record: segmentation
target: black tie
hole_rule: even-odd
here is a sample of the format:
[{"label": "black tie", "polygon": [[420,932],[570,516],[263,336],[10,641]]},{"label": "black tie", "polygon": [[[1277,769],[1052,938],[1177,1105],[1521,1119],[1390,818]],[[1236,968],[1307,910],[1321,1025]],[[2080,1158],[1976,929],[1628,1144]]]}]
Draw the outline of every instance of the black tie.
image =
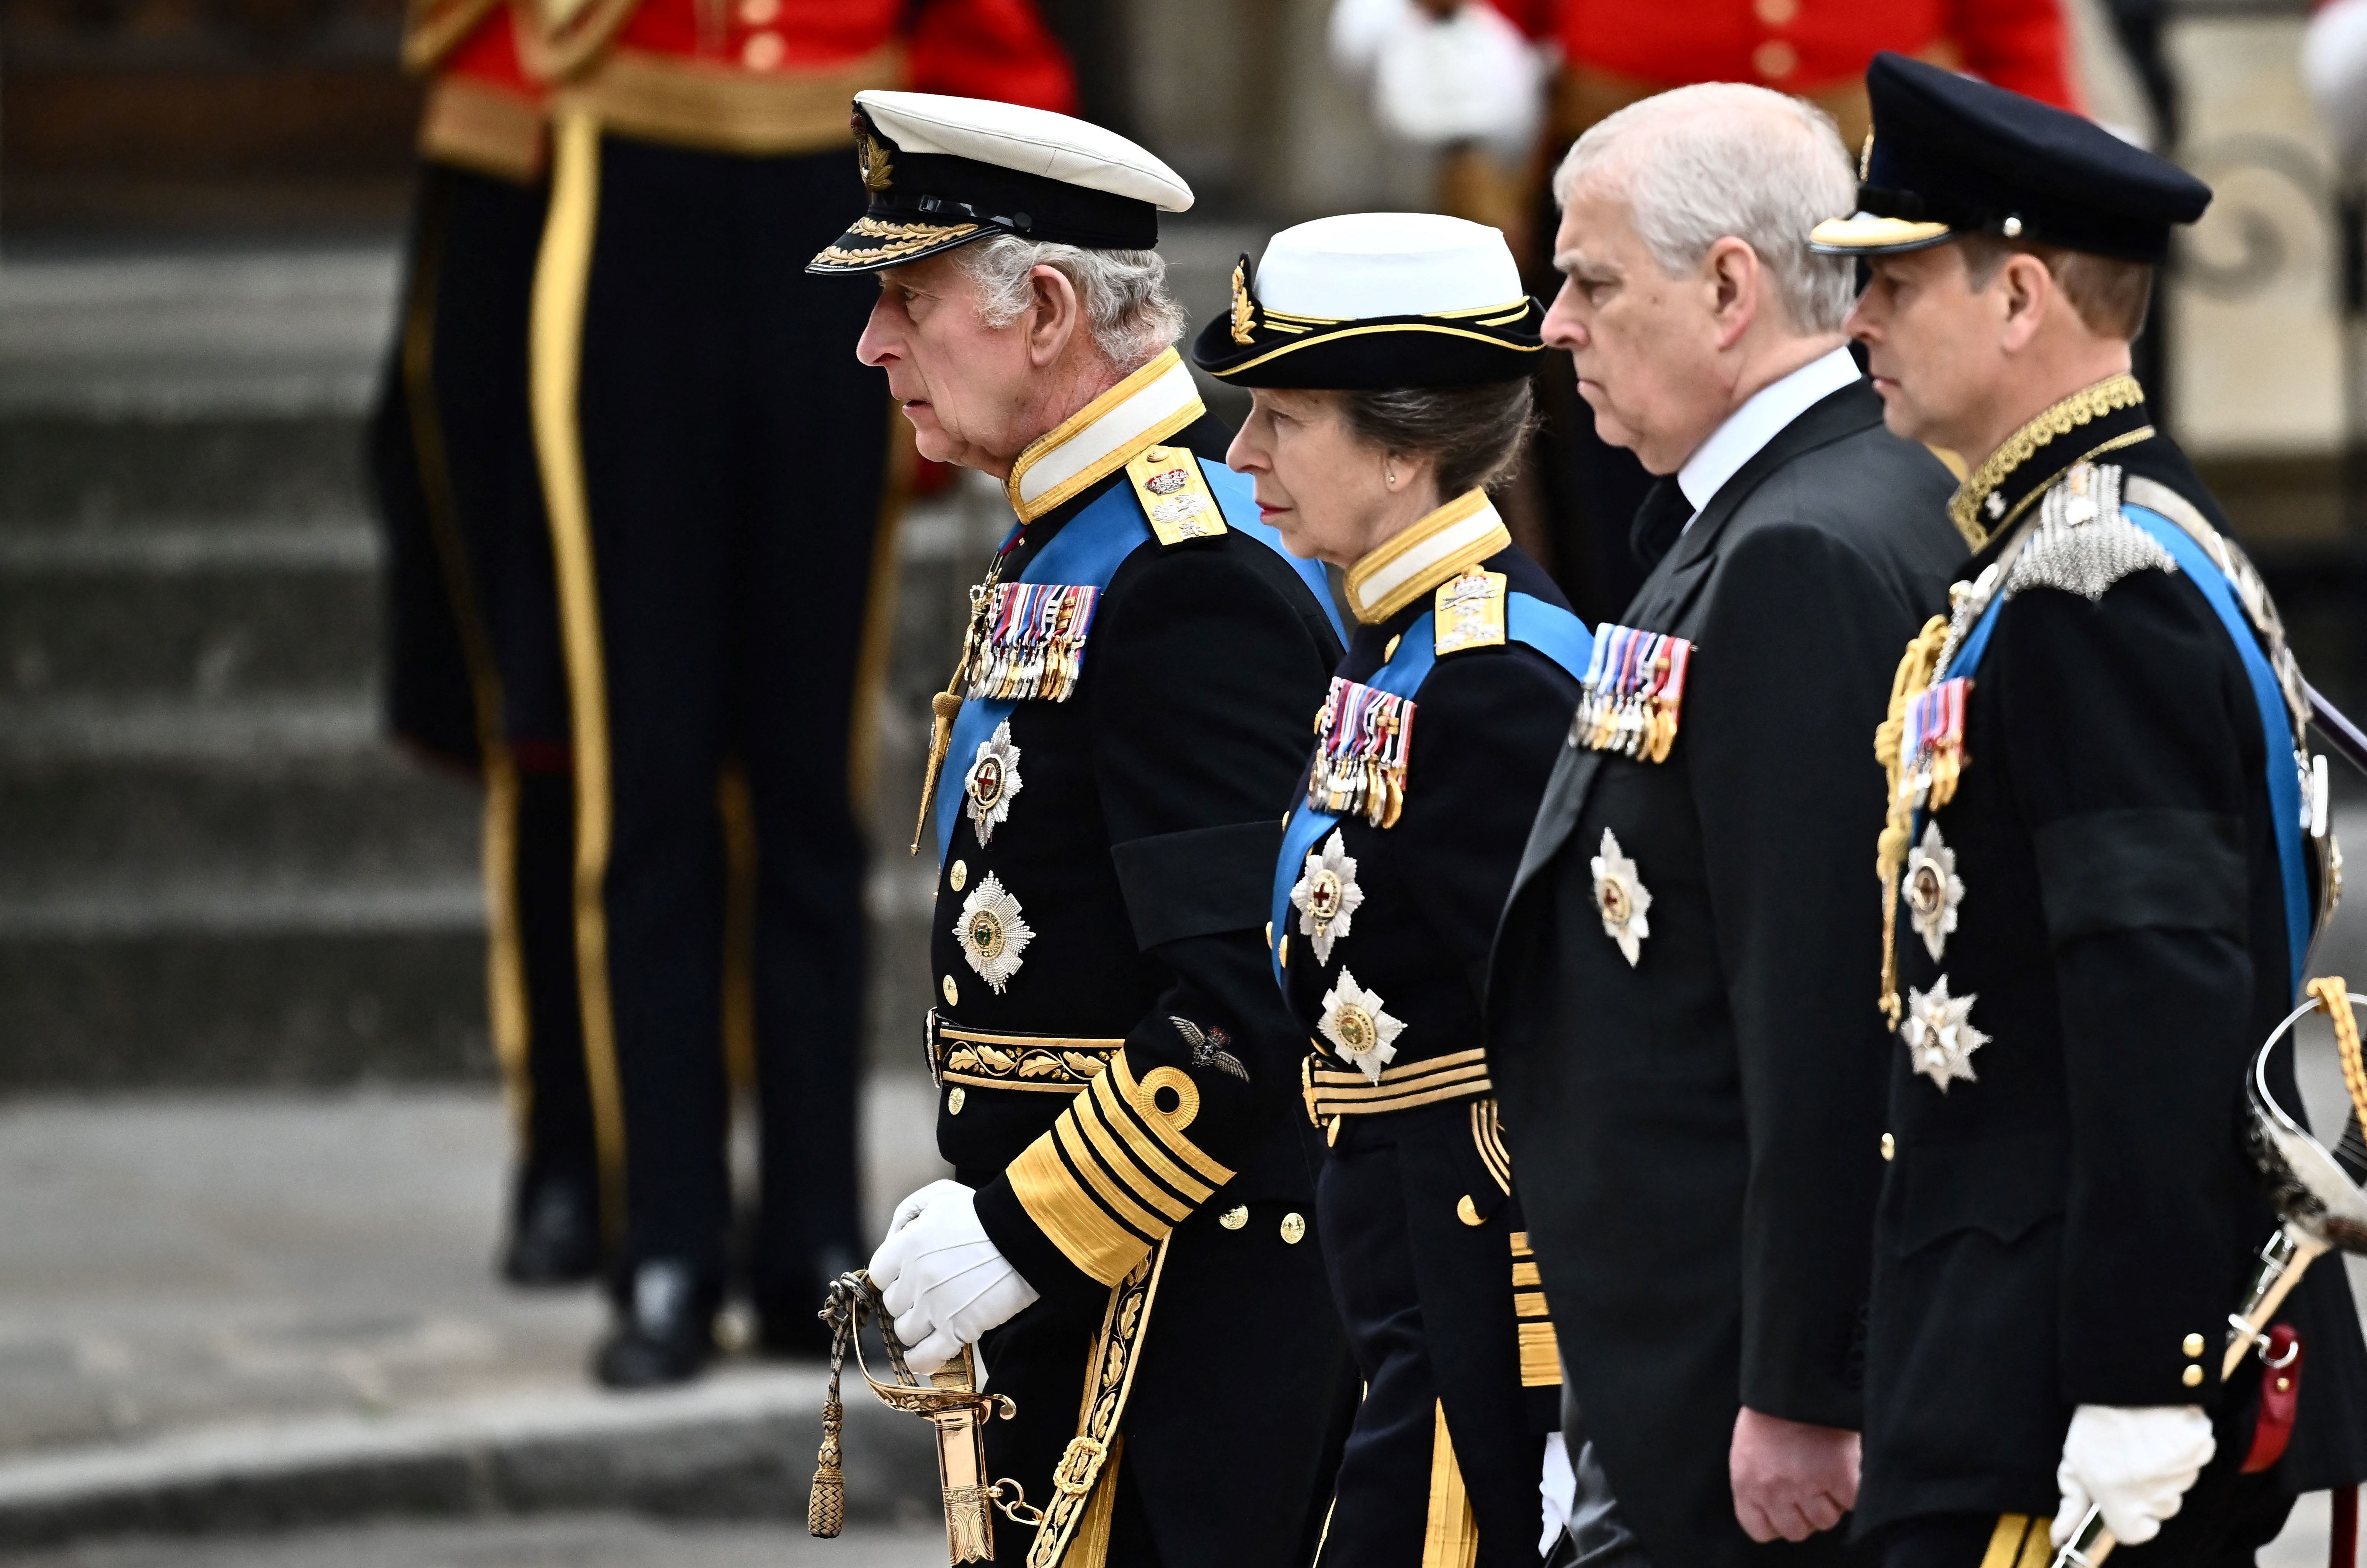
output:
[{"label": "black tie", "polygon": [[1675,545],[1694,511],[1673,476],[1657,479],[1639,506],[1631,529],[1631,550],[1639,565],[1651,571]]}]

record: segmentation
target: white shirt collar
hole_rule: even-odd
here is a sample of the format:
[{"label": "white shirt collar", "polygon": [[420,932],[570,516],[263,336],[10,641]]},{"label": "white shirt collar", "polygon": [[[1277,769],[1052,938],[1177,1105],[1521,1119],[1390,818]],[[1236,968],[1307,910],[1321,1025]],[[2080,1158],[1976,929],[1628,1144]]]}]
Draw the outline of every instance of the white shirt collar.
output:
[{"label": "white shirt collar", "polygon": [[1175,350],[1170,347],[1032,444],[1018,457],[1005,483],[1006,492],[1021,521],[1033,521],[1122,466],[1138,453],[1180,432],[1206,412],[1191,375]]},{"label": "white shirt collar", "polygon": [[1846,345],[1836,348],[1761,389],[1732,412],[1682,465],[1677,475],[1677,484],[1696,515],[1727,482],[1778,434],[1817,402],[1863,378]]}]

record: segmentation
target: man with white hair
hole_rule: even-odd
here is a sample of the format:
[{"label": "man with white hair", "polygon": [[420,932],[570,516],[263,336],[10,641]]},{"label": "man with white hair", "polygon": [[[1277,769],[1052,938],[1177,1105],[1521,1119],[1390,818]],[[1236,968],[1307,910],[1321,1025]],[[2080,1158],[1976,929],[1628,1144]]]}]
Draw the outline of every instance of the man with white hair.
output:
[{"label": "man with white hair", "polygon": [[1018,521],[976,590],[961,660],[940,696],[919,831],[939,861],[928,1045],[939,1092],[938,1147],[957,1173],[906,1198],[869,1267],[918,1372],[971,1373],[970,1346],[1016,1415],[986,1427],[989,1475],[1004,1482],[996,1560],[1197,1568],[1293,1568],[1312,1554],[1354,1384],[1311,1229],[1310,1127],[1297,1110],[1304,1035],[1274,987],[1263,924],[1282,824],[1342,641],[1319,567],[1285,555],[1171,344],[1184,325],[1155,250],[1159,212],[1188,209],[1192,193],[1162,163],[1124,138],[1067,117],[970,99],[883,92],[858,95],[855,118],[871,207],[810,270],[877,273],[881,289],[857,353],[884,370],[925,455],[1001,479]]},{"label": "man with white hair", "polygon": [[1489,1053],[1543,1282],[1559,1327],[1580,1497],[1571,1529],[1581,1561],[1695,1565],[1839,1559],[1855,1492],[1868,1239],[1881,1162],[1884,1028],[1861,979],[1881,942],[1878,904],[1839,866],[1881,825],[1885,783],[1865,739],[1886,710],[1889,645],[1938,607],[1965,545],[1938,516],[1952,479],[1928,450],[1886,433],[1881,404],[1845,347],[1852,270],[1807,252],[1800,220],[1850,199],[1852,172],[1830,121],[1809,106],[1758,87],[1710,84],[1670,92],[1609,116],[1577,141],[1557,175],[1557,265],[1568,278],[1545,324],[1546,342],[1569,350],[1599,432],[1660,477],[1637,518],[1633,544],[1650,572],[1618,626],[1603,626],[1568,745],[1547,789],[1497,936],[1489,988]]}]

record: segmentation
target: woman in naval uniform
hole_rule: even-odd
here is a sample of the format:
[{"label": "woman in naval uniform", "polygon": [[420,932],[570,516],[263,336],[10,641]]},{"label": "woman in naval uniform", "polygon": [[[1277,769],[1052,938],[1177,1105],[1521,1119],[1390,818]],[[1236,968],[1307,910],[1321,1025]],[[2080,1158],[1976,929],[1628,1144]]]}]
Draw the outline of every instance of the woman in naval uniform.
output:
[{"label": "woman in naval uniform", "polygon": [[1497,918],[1576,702],[1591,642],[1543,569],[1512,544],[1484,488],[1511,470],[1530,424],[1540,317],[1497,230],[1432,215],[1356,214],[1308,222],[1274,236],[1252,278],[1246,256],[1235,273],[1232,309],[1200,333],[1195,356],[1216,378],[1253,389],[1253,411],[1227,455],[1292,553],[1342,567],[1357,628],[1316,721],[1315,755],[1286,820],[1269,931],[1277,981],[1310,1035],[1304,1100],[1329,1143],[1317,1201],[1328,1274],[1367,1389],[1348,1441],[1319,1562],[1367,1568],[1535,1564],[1540,1557],[1539,1479],[1558,1404],[1558,1357],[1522,1224],[1481,1047],[1478,989]]}]

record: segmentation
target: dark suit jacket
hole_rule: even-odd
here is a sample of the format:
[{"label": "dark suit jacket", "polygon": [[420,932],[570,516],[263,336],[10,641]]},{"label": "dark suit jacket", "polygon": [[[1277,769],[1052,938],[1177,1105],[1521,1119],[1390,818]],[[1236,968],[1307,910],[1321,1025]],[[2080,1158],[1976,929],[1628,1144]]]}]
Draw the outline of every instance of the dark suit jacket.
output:
[{"label": "dark suit jacket", "polygon": [[[1727,1457],[1738,1405],[1803,1423],[1860,1426],[1863,1318],[1889,1041],[1874,1002],[1880,904],[1872,852],[1884,816],[1885,781],[1870,749],[1901,647],[1945,601],[1945,584],[1966,551],[1944,516],[1951,476],[1927,451],[1885,432],[1877,396],[1863,381],[1814,404],[1724,485],[1648,579],[1625,620],[1695,643],[1676,743],[1662,764],[1566,748],[1550,783],[1495,942],[1487,1006],[1489,1062],[1571,1389],[1627,1520],[1656,1563],[1693,1568],[1760,1557],[1734,1518]],[[1610,829],[1651,896],[1648,934],[1632,968],[1603,925],[1590,866]],[[1779,1553],[1823,1559],[1842,1551],[1845,1527]]]}]

